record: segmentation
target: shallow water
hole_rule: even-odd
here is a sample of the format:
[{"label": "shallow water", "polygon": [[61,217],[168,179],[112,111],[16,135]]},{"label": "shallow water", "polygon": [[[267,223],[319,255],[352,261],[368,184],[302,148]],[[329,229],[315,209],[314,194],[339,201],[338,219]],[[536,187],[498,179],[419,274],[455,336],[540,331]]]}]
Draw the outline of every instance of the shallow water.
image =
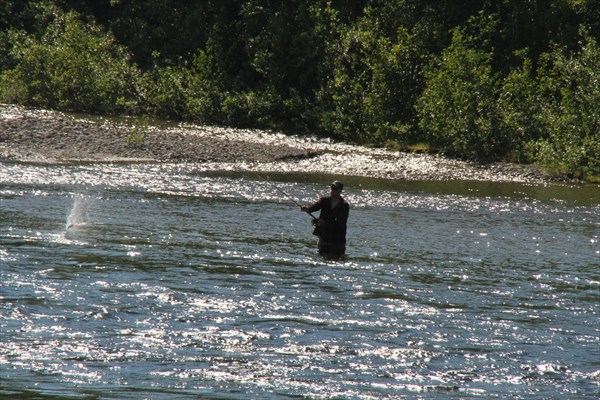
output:
[{"label": "shallow water", "polygon": [[345,194],[351,205],[347,260],[328,261],[317,256],[309,218],[271,186],[268,179],[299,202],[309,202],[324,191],[331,178],[288,174],[266,176],[243,172],[217,173],[198,165],[139,164],[52,165],[0,163],[0,239],[1,285],[0,320],[0,397],[125,399],[129,398],[234,398],[238,399],[303,398],[376,399],[415,398],[581,399],[598,397],[600,380],[600,212],[598,187],[464,182],[407,182],[347,177]]}]

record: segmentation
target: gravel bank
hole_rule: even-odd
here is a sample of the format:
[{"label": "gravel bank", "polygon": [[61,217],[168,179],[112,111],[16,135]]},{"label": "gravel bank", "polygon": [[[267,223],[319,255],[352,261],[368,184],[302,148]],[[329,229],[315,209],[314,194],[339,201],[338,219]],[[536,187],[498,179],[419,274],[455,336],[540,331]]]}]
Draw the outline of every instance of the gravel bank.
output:
[{"label": "gravel bank", "polygon": [[532,167],[510,164],[479,165],[446,158],[439,155],[411,154],[337,143],[324,139],[290,136],[270,132],[183,124],[173,127],[147,126],[137,131],[146,135],[142,140],[136,140],[131,134],[134,120],[122,122],[99,118],[82,118],[53,111],[35,109],[12,105],[0,105],[0,161],[15,161],[57,163],[89,161],[94,162],[182,162],[202,164],[202,170],[253,170],[259,172],[302,172],[412,180],[471,180],[517,182],[539,182],[550,178]]}]

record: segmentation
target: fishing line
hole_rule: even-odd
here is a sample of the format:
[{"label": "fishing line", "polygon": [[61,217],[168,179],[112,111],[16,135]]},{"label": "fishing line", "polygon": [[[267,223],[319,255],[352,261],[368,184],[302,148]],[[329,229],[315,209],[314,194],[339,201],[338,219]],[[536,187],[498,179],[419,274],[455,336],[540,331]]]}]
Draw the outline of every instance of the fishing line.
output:
[{"label": "fishing line", "polygon": [[[264,178],[260,175],[254,171],[250,170],[248,171],[252,173],[255,175],[262,181],[263,181],[267,183],[278,191],[283,195],[289,200],[299,207],[302,207],[294,198],[285,192],[280,188],[269,180],[267,175],[267,178]],[[304,211],[313,218],[313,220],[317,221],[318,219],[310,212],[308,211]]]}]

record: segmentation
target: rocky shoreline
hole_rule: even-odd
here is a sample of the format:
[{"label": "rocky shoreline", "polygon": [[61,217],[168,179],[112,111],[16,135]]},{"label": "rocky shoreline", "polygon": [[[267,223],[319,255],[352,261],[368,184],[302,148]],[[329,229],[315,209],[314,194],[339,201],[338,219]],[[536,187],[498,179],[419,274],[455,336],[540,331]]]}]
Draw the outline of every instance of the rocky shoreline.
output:
[{"label": "rocky shoreline", "polygon": [[438,155],[403,153],[338,143],[314,137],[289,136],[272,132],[183,124],[172,126],[151,124],[134,119],[120,120],[91,117],[85,118],[52,111],[0,104],[0,162],[30,162],[53,163],[90,162],[147,162],[194,163],[203,164],[203,169],[228,170],[252,170],[256,172],[299,172],[409,180],[467,180],[509,182],[542,182],[552,178],[536,168],[529,166],[502,163],[483,165],[454,160]]}]

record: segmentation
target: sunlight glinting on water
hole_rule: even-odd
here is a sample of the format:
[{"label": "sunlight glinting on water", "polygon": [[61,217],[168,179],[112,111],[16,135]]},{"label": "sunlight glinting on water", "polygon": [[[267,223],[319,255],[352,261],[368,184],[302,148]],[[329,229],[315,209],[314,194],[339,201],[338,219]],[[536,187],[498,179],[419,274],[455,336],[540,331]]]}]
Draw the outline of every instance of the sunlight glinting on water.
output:
[{"label": "sunlight glinting on water", "polygon": [[593,265],[599,254],[598,205],[581,206],[558,200],[540,200],[521,186],[517,196],[427,191],[411,184],[361,182],[344,192],[351,205],[348,259],[333,263],[315,256],[309,218],[272,186],[276,186],[299,202],[308,203],[327,191],[326,184],[286,180],[235,172],[219,175],[188,165],[160,164],[55,166],[4,164],[0,170],[2,292],[0,319],[3,328],[0,361],[3,379],[16,391],[36,380],[41,393],[67,393],[76,386],[97,394],[123,385],[113,398],[125,395],[128,387],[152,397],[222,395],[245,392],[260,397],[294,396],[387,399],[425,393],[427,397],[538,398],[557,393],[582,398],[596,390],[600,377],[593,353],[598,344],[597,331],[599,276]]},{"label": "sunlight glinting on water", "polygon": [[[256,181],[256,177],[248,173],[242,173],[242,178],[216,178],[189,174],[199,169],[197,165],[159,164],[99,165],[94,165],[39,167],[32,168],[25,165],[4,165],[0,172],[0,182],[9,182],[13,184],[45,184],[60,185],[73,184],[88,187],[129,187],[160,194],[181,196],[186,195],[205,198],[243,198],[249,201],[270,201],[289,202],[268,181],[268,176],[264,178],[264,182]],[[421,193],[417,195],[403,193],[355,189],[347,193],[347,198],[354,207],[421,207],[441,211],[452,209],[475,211],[479,209],[501,213],[516,209],[533,213],[558,211],[538,202],[517,201],[510,199],[472,198],[456,195],[432,196]],[[305,188],[295,183],[275,182],[277,186],[296,195],[296,199],[302,202],[311,202],[320,188]]]}]

